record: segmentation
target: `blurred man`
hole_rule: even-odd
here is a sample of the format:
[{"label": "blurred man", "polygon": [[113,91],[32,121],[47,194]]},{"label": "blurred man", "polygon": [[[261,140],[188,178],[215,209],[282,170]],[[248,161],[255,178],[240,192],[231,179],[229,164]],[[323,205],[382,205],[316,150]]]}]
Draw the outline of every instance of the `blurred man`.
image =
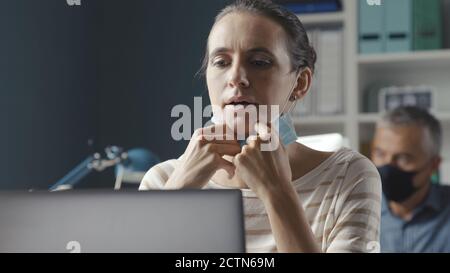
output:
[{"label": "blurred man", "polygon": [[382,180],[383,194],[380,241],[382,252],[450,252],[450,187],[432,184],[431,177],[439,168],[441,161],[440,152],[442,144],[442,130],[438,121],[430,113],[415,107],[401,107],[385,114],[377,124],[372,150],[372,160],[379,170]]}]

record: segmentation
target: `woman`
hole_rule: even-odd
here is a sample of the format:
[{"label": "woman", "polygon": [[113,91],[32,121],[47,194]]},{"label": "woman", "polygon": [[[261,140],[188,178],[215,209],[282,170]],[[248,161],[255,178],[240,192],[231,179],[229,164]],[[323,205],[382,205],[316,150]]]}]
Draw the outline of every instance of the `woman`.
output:
[{"label": "woman", "polygon": [[[319,152],[293,141],[292,136],[295,132],[287,109],[291,109],[295,102],[303,98],[309,90],[314,69],[315,55],[302,24],[295,15],[266,0],[241,0],[232,4],[219,13],[209,35],[204,63],[204,67],[209,94],[212,104],[222,110],[222,114],[215,112],[216,124],[195,131],[185,152],[180,158],[158,164],[148,171],[140,186],[140,190],[153,189],[210,188],[214,189],[239,188],[243,191],[244,202],[247,252],[365,252],[377,250],[380,212],[380,180],[376,169],[369,160],[357,153],[345,148],[333,153]],[[272,123],[250,123],[249,119],[236,117],[236,113],[251,105],[260,110],[261,105],[280,106],[282,115],[279,119],[280,131],[273,130]],[[211,138],[211,136],[228,136],[225,128],[236,128],[243,125],[254,129],[259,137],[249,137],[242,147],[239,141],[226,138]],[[275,150],[260,149],[269,140],[278,138],[280,143]],[[251,133],[251,129],[245,129],[246,137]]]}]

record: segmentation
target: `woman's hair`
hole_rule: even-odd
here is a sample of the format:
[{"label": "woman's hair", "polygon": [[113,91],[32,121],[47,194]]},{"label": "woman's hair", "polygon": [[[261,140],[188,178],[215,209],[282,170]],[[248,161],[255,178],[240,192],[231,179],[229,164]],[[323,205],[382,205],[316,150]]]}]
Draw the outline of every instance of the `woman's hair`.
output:
[{"label": "woman's hair", "polygon": [[[276,22],[283,28],[287,35],[287,39],[286,43],[290,58],[292,67],[292,71],[298,72],[301,68],[309,67],[313,72],[316,60],[316,53],[314,49],[310,44],[307,34],[303,25],[296,15],[269,0],[236,0],[235,2],[227,6],[216,16],[214,24],[215,24],[228,14],[235,12],[246,12],[264,16]],[[204,75],[209,62],[208,49],[208,44],[207,46],[200,73]]]}]

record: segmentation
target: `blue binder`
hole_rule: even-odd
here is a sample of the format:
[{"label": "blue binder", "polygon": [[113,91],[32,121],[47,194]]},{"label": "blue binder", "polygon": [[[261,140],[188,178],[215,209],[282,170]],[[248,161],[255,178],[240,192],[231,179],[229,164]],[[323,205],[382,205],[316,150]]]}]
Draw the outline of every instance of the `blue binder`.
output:
[{"label": "blue binder", "polygon": [[309,2],[301,3],[303,2],[295,3],[287,3],[283,5],[285,7],[292,12],[298,14],[312,13],[327,12],[333,12],[341,10],[340,3],[339,1],[335,1],[332,0],[328,1],[321,1]]},{"label": "blue binder", "polygon": [[386,52],[403,52],[412,50],[412,0],[389,0],[383,2],[384,9],[385,15],[385,28]]},{"label": "blue binder", "polygon": [[[359,5],[359,29],[358,33],[359,37],[359,50],[361,54],[372,53],[379,53],[385,51],[385,38],[383,34],[384,24],[384,4],[379,6],[375,5],[371,5],[366,1],[358,1]],[[388,1],[384,1],[384,3]]]}]

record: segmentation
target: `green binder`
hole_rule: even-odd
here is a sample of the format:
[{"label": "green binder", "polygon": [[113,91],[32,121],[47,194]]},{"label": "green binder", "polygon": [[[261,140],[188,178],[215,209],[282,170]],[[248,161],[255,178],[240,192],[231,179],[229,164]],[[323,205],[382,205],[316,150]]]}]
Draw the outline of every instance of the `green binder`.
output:
[{"label": "green binder", "polygon": [[441,49],[443,44],[442,16],[441,7],[441,0],[413,0],[413,46],[414,50],[426,50]]},{"label": "green binder", "polygon": [[385,51],[385,38],[383,34],[384,28],[384,5],[370,5],[369,2],[360,0],[362,1],[358,1],[359,17],[358,36],[359,48],[359,52],[363,54],[372,53],[379,53]]}]

